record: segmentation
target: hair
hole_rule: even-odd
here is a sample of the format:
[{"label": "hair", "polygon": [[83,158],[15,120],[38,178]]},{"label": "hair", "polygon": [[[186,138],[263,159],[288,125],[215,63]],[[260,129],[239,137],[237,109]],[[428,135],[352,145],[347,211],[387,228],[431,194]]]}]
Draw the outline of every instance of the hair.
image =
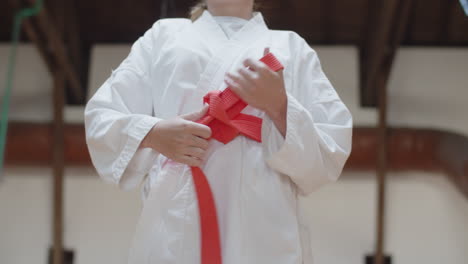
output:
[{"label": "hair", "polygon": [[205,0],[203,0],[201,1],[191,8],[190,13],[190,19],[193,21],[197,20],[198,18],[202,16],[203,12],[207,9],[207,5]]},{"label": "hair", "polygon": [[[196,21],[199,17],[201,17],[204,11],[207,10],[207,5],[206,0],[200,0],[199,2],[190,9],[190,18],[192,21]],[[258,1],[254,1],[254,8],[255,12],[259,7]]]}]

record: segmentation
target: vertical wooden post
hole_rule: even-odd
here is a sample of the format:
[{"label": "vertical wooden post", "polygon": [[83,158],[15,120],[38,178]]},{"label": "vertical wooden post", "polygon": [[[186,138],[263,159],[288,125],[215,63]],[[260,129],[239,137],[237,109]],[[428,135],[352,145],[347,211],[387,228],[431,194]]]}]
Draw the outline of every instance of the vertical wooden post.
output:
[{"label": "vertical wooden post", "polygon": [[403,38],[407,26],[411,11],[413,0],[381,0],[380,3],[373,1],[368,2],[373,5],[369,13],[369,28],[361,47],[361,100],[363,105],[368,106],[379,106],[378,133],[378,139],[379,147],[377,153],[377,205],[376,228],[376,246],[375,250],[374,263],[379,264],[384,264],[385,258],[384,253],[385,237],[386,185],[387,157],[387,140],[388,136],[387,117],[387,84],[394,58],[397,50]]},{"label": "vertical wooden post", "polygon": [[63,264],[63,187],[64,165],[64,122],[63,118],[64,100],[65,79],[63,71],[57,70],[54,75],[54,90],[53,94],[54,110],[53,132],[54,136],[53,153],[53,264]]},{"label": "vertical wooden post", "polygon": [[[64,122],[63,113],[65,104],[66,76],[66,72],[60,67],[55,67],[54,78],[54,89],[53,93],[54,113],[54,133],[53,162],[54,190],[53,195],[54,213],[54,219],[53,224],[54,228],[53,235],[54,240],[53,247],[53,253],[52,264],[64,264],[64,258],[63,231],[64,230],[63,215],[63,201],[64,158]],[[64,39],[65,29],[65,22],[64,5],[63,1],[52,1],[55,15],[55,21],[57,28],[58,39]]]},{"label": "vertical wooden post", "polygon": [[387,124],[387,87],[384,75],[380,75],[377,81],[379,111],[378,130],[378,140],[379,144],[378,151],[377,178],[378,182],[377,187],[377,222],[376,231],[377,235],[375,264],[384,264],[384,252],[385,224],[386,186],[387,158],[387,133],[388,129]]},{"label": "vertical wooden post", "polygon": [[[54,115],[52,127],[53,133],[53,144],[52,148],[53,156],[53,193],[52,197],[53,207],[53,241],[52,264],[63,264],[64,260],[63,233],[63,188],[64,166],[64,123],[63,114],[65,102],[65,90],[67,81],[73,89],[78,102],[84,97],[78,74],[68,54],[68,48],[65,43],[64,38],[66,32],[73,43],[72,44],[73,54],[77,62],[77,67],[80,67],[80,46],[75,15],[72,9],[72,3],[57,0],[53,1],[51,0],[47,2],[55,11],[55,22],[50,18],[46,7],[42,9],[37,18],[31,18],[24,23],[24,28],[28,36],[36,45],[54,79],[53,94],[53,103]],[[14,7],[19,7],[19,2],[11,0],[9,3]],[[70,32],[66,30],[66,23],[73,24]],[[36,0],[27,0],[27,2],[34,4]],[[67,15],[63,12],[67,10]]]}]

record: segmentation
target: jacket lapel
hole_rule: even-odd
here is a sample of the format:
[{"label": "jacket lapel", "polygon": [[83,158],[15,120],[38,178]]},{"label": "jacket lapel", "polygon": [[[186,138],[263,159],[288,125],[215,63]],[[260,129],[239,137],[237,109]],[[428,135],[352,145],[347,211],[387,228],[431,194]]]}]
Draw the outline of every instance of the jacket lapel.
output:
[{"label": "jacket lapel", "polygon": [[196,90],[203,94],[213,90],[217,90],[226,88],[224,84],[224,74],[240,61],[244,57],[248,50],[262,41],[266,43],[268,40],[268,28],[265,23],[261,13],[255,13],[253,17],[237,32],[229,39],[209,12],[205,11],[201,17],[193,23],[195,30],[199,32],[203,42],[213,50],[213,55],[207,65],[201,76],[198,84]]}]

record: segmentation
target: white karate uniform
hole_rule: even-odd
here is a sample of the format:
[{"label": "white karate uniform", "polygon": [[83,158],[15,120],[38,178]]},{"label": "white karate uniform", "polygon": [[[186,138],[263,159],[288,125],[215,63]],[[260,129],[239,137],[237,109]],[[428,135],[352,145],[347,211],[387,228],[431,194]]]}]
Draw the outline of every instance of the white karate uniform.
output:
[{"label": "white karate uniform", "polygon": [[248,22],[248,20],[241,18],[229,16],[213,16],[214,19],[218,24],[224,32],[229,39],[238,31]]},{"label": "white karate uniform", "polygon": [[311,263],[309,232],[298,205],[298,196],[309,194],[324,184],[337,180],[351,151],[352,117],[323,72],[317,55],[299,35],[290,31],[269,30],[259,12],[237,29],[231,25],[232,33],[227,33],[209,12],[205,11],[201,17],[193,23],[187,19],[165,19],[157,21],[133,46],[129,55],[95,94],[87,105],[85,115],[87,142],[94,165],[103,179],[127,189],[133,188],[143,182],[143,207],[128,262],[134,264],[196,264],[200,263],[200,236],[197,201],[189,167],[172,161],[151,149],[139,149],[139,144],[151,128],[161,120],[200,110],[203,105],[202,98],[210,90],[225,89],[224,77],[226,72],[238,69],[245,58],[258,59],[262,57],[266,46],[285,66],[284,75],[288,99],[287,110],[287,132],[284,139],[271,120],[264,112],[249,106],[242,112],[263,118],[261,144],[240,135],[226,145],[211,139],[207,157],[202,167],[212,187],[218,213],[224,264],[288,264]]}]

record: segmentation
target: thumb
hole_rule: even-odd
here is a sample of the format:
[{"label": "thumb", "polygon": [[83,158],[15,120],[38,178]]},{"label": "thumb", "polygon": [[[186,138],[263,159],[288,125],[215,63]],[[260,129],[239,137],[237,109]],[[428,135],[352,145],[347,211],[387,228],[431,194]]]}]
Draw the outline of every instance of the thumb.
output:
[{"label": "thumb", "polygon": [[203,117],[204,117],[207,112],[210,106],[206,105],[199,111],[198,111],[191,113],[179,116],[181,117],[181,118],[186,120],[195,122]]},{"label": "thumb", "polygon": [[282,69],[278,71],[278,73],[283,80],[284,78],[284,69]]}]

